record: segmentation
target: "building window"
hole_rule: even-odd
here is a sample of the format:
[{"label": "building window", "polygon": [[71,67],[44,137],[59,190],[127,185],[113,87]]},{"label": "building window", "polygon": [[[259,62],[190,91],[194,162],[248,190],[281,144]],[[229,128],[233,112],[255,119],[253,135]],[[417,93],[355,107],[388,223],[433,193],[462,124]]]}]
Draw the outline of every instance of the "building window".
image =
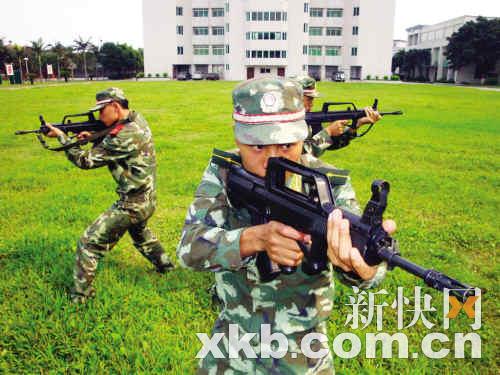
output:
[{"label": "building window", "polygon": [[269,68],[260,68],[260,73],[263,74],[269,74],[271,71],[271,69]]},{"label": "building window", "polygon": [[322,36],[323,34],[323,28],[321,27],[315,27],[311,26],[309,29],[309,35],[312,36]]},{"label": "building window", "polygon": [[182,16],[183,14],[183,7],[176,7],[176,15],[178,16]]},{"label": "building window", "polygon": [[208,27],[193,27],[193,35],[208,35]]},{"label": "building window", "polygon": [[305,44],[303,47],[303,55],[307,55],[308,51],[308,48]]},{"label": "building window", "polygon": [[323,17],[323,8],[310,8],[310,17]]},{"label": "building window", "polygon": [[249,40],[286,40],[288,35],[284,32],[246,32],[246,39]]},{"label": "building window", "polygon": [[326,46],[325,49],[325,55],[328,56],[340,56],[341,47],[339,46]]},{"label": "building window", "polygon": [[212,17],[224,17],[224,8],[212,8]]},{"label": "building window", "polygon": [[229,45],[226,45],[226,54],[229,54]]},{"label": "building window", "polygon": [[326,35],[329,36],[341,36],[342,34],[342,28],[338,27],[327,27],[326,30]]},{"label": "building window", "polygon": [[351,50],[351,55],[353,56],[357,56],[358,52],[358,51],[357,47],[352,47]]},{"label": "building window", "polygon": [[229,64],[227,64],[226,63],[225,68],[228,72],[230,69],[230,68]]},{"label": "building window", "polygon": [[321,56],[322,54],[322,47],[320,46],[309,46],[309,56]]},{"label": "building window", "polygon": [[303,25],[303,32],[306,33],[308,32],[308,25],[309,24],[305,23]]},{"label": "building window", "polygon": [[[225,6],[226,12],[229,12],[229,1],[225,3]],[[228,69],[229,71],[229,68]]]},{"label": "building window", "polygon": [[193,8],[193,17],[208,17],[208,8]]},{"label": "building window", "polygon": [[268,12],[246,12],[246,20],[249,21],[286,21],[287,19],[287,12],[279,12],[272,11]]},{"label": "building window", "polygon": [[224,27],[215,26],[213,27],[212,28],[212,35],[224,35]]},{"label": "building window", "polygon": [[212,48],[212,54],[218,56],[224,55],[224,45],[213,45]]},{"label": "building window", "polygon": [[287,54],[287,53],[284,49],[283,51],[277,50],[246,50],[246,57],[255,59],[256,58],[286,58]]},{"label": "building window", "polygon": [[309,11],[309,3],[304,3],[304,13],[308,13]]},{"label": "building window", "polygon": [[183,26],[181,25],[177,25],[176,30],[177,35],[183,35]]},{"label": "building window", "polygon": [[342,17],[343,15],[343,9],[341,8],[328,8],[327,11],[327,17]]},{"label": "building window", "polygon": [[229,23],[226,23],[226,33],[230,32],[229,31]]},{"label": "building window", "polygon": [[354,35],[358,35],[359,30],[358,27],[359,26],[353,26],[352,30],[352,34]]},{"label": "building window", "polygon": [[358,7],[354,7],[353,10],[353,16],[359,16],[360,12],[360,8]]},{"label": "building window", "polygon": [[177,55],[183,55],[183,48],[182,46],[178,46],[177,49]]},{"label": "building window", "polygon": [[201,56],[209,55],[209,46],[207,45],[194,45],[193,48],[193,54],[196,55],[203,55]]}]

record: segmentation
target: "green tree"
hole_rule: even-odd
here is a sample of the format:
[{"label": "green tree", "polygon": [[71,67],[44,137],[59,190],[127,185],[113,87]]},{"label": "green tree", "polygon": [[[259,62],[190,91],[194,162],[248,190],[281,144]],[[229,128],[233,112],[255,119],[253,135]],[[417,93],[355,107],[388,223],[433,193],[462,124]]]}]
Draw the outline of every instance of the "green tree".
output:
[{"label": "green tree", "polygon": [[62,43],[58,42],[54,43],[56,44],[51,45],[51,51],[55,54],[57,61],[57,76],[59,80],[61,76],[61,62],[65,62],[64,61],[68,53],[68,48],[63,45]]},{"label": "green tree", "polygon": [[426,70],[430,64],[431,60],[431,54],[429,49],[411,49],[407,51],[402,50],[397,52],[393,57],[392,62],[392,68],[394,72],[398,66],[400,75],[406,79],[414,79],[416,78],[420,80],[427,79],[426,74]]},{"label": "green tree", "polygon": [[79,38],[74,40],[74,47],[73,47],[77,53],[79,53],[83,56],[83,60],[84,74],[85,78],[88,78],[87,65],[87,54],[94,46],[91,41],[91,38],[85,39],[83,39],[80,35]]},{"label": "green tree", "polygon": [[41,62],[43,52],[45,48],[45,44],[41,38],[38,39],[34,41],[31,41],[31,49],[36,58],[37,58],[39,71],[39,78],[41,79],[43,78],[42,73],[42,60]]},{"label": "green tree", "polygon": [[497,18],[489,20],[483,17],[479,17],[474,21],[470,21],[465,24],[448,38],[449,43],[445,54],[452,67],[457,70],[471,64],[475,64],[475,78],[483,78],[495,69],[496,64],[500,57],[500,19]]},{"label": "green tree", "polygon": [[107,42],[103,44],[99,54],[100,62],[110,78],[127,78],[135,76],[135,75],[138,70],[142,70],[143,64],[143,60],[141,52],[126,44]]}]

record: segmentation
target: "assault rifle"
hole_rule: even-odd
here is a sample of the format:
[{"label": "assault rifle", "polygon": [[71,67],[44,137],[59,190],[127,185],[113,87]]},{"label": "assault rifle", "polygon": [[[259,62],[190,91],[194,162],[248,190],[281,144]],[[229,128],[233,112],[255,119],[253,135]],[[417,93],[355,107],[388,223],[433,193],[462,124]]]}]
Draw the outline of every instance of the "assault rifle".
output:
[{"label": "assault rifle", "polygon": [[[319,132],[323,129],[322,124],[340,120],[351,120],[351,124],[347,125],[345,132],[341,135],[332,139],[333,143],[328,149],[331,150],[347,146],[352,139],[362,137],[371,130],[374,124],[370,124],[364,132],[360,134],[356,132],[358,120],[366,116],[364,109],[358,110],[353,102],[327,102],[324,103],[321,111],[315,112],[307,112],[305,118],[306,123],[311,127],[312,135],[313,135]],[[388,112],[379,112],[380,116],[393,115],[402,115],[403,111],[399,110],[398,111]],[[330,111],[330,107],[340,106],[343,105],[348,105],[347,109],[340,111]],[[374,99],[372,108],[377,111],[378,103],[378,99]]]},{"label": "assault rifle", "polygon": [[[290,226],[301,232],[312,235],[312,243],[310,247],[298,242],[304,254],[301,267],[304,273],[311,275],[318,274],[327,268],[328,261],[327,252],[327,220],[336,205],[332,195],[329,181],[326,175],[283,158],[270,158],[265,179],[252,174],[236,163],[230,166],[227,183],[228,196],[233,206],[247,209],[251,215],[253,225],[263,224],[271,220],[275,220]],[[424,268],[401,257],[396,240],[389,236],[382,226],[382,220],[390,187],[388,182],[376,179],[371,186],[372,195],[361,217],[341,208],[342,214],[350,223],[350,233],[353,245],[360,251],[366,263],[372,266],[386,261],[390,269],[398,267],[424,280],[427,285],[441,291],[445,288],[462,301],[466,300],[468,296],[474,295],[474,288],[437,271]],[[272,262],[264,250],[257,253],[256,263],[260,274],[261,281],[266,282],[273,280],[281,273],[290,274],[296,271],[296,267],[281,266]],[[304,193],[293,190],[286,185],[286,180],[292,173],[301,177]]]},{"label": "assault rifle", "polygon": [[[88,138],[75,142],[81,145],[85,144],[89,142],[96,143],[100,142],[105,135],[109,132],[110,128],[105,126],[101,121],[96,119],[93,112],[89,111],[84,113],[76,114],[69,114],[64,116],[61,122],[52,124],[55,127],[67,134],[73,134],[74,136],[81,132],[86,131],[94,133]],[[39,141],[44,148],[54,151],[60,151],[66,149],[66,146],[54,148],[50,148],[46,143],[42,136],[47,134],[50,130],[47,126],[45,121],[42,115],[39,116],[40,124],[40,128],[33,130],[24,130],[16,131],[14,135],[36,134]],[[72,122],[75,118],[80,121]]]}]

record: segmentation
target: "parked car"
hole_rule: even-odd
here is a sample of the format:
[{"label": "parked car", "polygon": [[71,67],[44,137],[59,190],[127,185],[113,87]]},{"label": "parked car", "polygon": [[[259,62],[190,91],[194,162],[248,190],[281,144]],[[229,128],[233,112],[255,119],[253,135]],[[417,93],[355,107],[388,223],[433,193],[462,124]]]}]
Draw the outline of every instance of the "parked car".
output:
[{"label": "parked car", "polygon": [[203,80],[204,78],[204,74],[202,73],[196,72],[192,75],[192,79],[195,80]]},{"label": "parked car", "polygon": [[339,82],[345,82],[345,76],[344,72],[340,71],[338,71],[334,73],[332,77],[332,81]]},{"label": "parked car", "polygon": [[192,77],[190,73],[188,72],[181,72],[177,74],[177,80],[190,80]]},{"label": "parked car", "polygon": [[206,75],[206,79],[209,80],[219,80],[220,78],[219,74],[217,73],[207,73]]}]

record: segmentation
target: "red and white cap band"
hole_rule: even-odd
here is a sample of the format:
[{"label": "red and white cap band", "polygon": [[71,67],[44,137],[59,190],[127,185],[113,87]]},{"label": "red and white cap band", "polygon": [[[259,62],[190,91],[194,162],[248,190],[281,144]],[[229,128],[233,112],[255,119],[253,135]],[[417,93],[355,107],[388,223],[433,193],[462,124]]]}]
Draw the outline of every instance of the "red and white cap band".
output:
[{"label": "red and white cap band", "polygon": [[303,120],[305,116],[305,111],[304,109],[298,112],[277,113],[271,114],[244,114],[236,112],[233,112],[233,119],[238,122],[244,124],[250,124],[271,123],[292,122],[296,121]]}]

